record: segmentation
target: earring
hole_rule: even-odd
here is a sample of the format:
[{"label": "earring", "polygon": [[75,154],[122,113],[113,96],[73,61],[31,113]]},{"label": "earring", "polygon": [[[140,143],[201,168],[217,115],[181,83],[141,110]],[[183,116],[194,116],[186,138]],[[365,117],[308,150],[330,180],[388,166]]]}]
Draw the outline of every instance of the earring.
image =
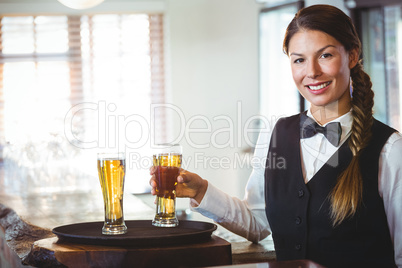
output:
[{"label": "earring", "polygon": [[351,76],[349,80],[351,81],[349,83],[350,97],[353,98],[353,84],[352,86],[353,83],[351,78]]}]

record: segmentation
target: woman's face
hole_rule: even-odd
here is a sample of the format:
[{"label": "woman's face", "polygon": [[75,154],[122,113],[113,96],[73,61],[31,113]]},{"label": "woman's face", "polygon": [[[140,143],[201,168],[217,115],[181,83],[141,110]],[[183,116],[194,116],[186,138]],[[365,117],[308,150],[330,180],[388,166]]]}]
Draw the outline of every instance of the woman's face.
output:
[{"label": "woman's face", "polygon": [[341,43],[331,36],[323,32],[319,31],[308,30],[306,31],[300,31],[291,38],[288,51],[291,63],[291,67],[293,78],[298,89],[304,98],[310,102],[312,111],[326,106],[334,103],[338,110],[350,110],[350,96],[349,92],[350,70],[357,62],[356,51],[347,52]]}]

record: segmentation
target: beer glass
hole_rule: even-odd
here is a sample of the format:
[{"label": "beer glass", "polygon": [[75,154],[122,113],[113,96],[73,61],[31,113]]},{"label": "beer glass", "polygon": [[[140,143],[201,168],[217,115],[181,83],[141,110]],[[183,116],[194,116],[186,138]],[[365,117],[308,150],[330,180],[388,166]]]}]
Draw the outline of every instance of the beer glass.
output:
[{"label": "beer glass", "polygon": [[102,190],[104,202],[104,210],[105,218],[104,225],[102,229],[102,234],[107,235],[115,235],[127,233],[127,228],[124,221],[123,208],[123,197],[125,173],[125,153],[98,153],[97,158],[97,163],[99,178]]},{"label": "beer glass", "polygon": [[176,217],[176,192],[177,178],[179,174],[182,160],[182,147],[177,144],[161,144],[156,146],[153,156],[153,165],[156,169],[155,172],[155,176],[157,184],[156,191],[157,195],[156,200],[156,214],[152,222],[152,225],[160,227],[176,227],[179,223]]}]

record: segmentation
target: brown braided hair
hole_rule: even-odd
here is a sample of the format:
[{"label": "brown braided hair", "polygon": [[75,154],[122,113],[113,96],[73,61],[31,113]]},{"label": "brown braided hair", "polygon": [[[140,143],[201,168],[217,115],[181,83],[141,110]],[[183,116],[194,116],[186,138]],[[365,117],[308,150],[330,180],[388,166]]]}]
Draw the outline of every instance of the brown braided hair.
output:
[{"label": "brown braided hair", "polygon": [[[331,218],[334,226],[338,225],[346,219],[354,215],[362,202],[363,182],[359,165],[359,156],[362,149],[366,147],[372,136],[371,129],[373,122],[373,116],[374,94],[370,77],[364,71],[360,60],[351,70],[351,77],[353,90],[351,104],[353,121],[350,139],[349,140],[349,147],[352,152],[353,157],[349,165],[338,178],[337,182],[329,197],[331,204]],[[361,51],[361,43],[351,19],[342,11],[334,6],[326,5],[313,5],[300,10],[289,24],[284,38],[283,47],[284,52],[288,55],[289,42],[293,35],[302,30],[314,30],[323,32],[330,35],[343,45],[346,51],[350,52],[355,49],[360,57]]]}]

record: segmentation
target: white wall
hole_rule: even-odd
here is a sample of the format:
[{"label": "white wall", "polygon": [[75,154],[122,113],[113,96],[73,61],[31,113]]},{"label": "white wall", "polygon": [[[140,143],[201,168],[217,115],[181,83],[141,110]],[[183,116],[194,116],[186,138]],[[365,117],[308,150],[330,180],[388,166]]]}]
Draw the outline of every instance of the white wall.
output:
[{"label": "white wall", "polygon": [[[260,7],[255,1],[245,0],[169,0],[167,6],[167,12],[168,60],[168,86],[171,93],[170,102],[179,107],[185,116],[185,123],[176,115],[172,117],[175,123],[176,129],[173,137],[177,137],[180,129],[184,127],[191,128],[206,128],[207,124],[203,119],[195,120],[191,124],[190,120],[196,116],[201,116],[211,122],[211,130],[207,133],[192,134],[180,141],[184,147],[184,156],[189,161],[187,168],[198,173],[215,185],[233,195],[243,197],[244,187],[250,172],[249,168],[234,168],[236,154],[240,157],[244,157],[242,150],[248,147],[239,131],[243,129],[245,121],[252,116],[258,114],[258,16]],[[234,139],[234,147],[217,148],[212,145],[207,148],[196,148],[193,143],[197,144],[212,143],[216,142],[221,145],[229,142]],[[233,137],[229,134],[230,123],[227,119],[214,120],[218,116],[224,116],[231,119],[233,123]],[[217,131],[223,131],[218,135],[213,135]],[[211,161],[218,161],[211,166]],[[226,159],[232,163],[226,164]],[[239,119],[239,113],[243,119]]]}]

